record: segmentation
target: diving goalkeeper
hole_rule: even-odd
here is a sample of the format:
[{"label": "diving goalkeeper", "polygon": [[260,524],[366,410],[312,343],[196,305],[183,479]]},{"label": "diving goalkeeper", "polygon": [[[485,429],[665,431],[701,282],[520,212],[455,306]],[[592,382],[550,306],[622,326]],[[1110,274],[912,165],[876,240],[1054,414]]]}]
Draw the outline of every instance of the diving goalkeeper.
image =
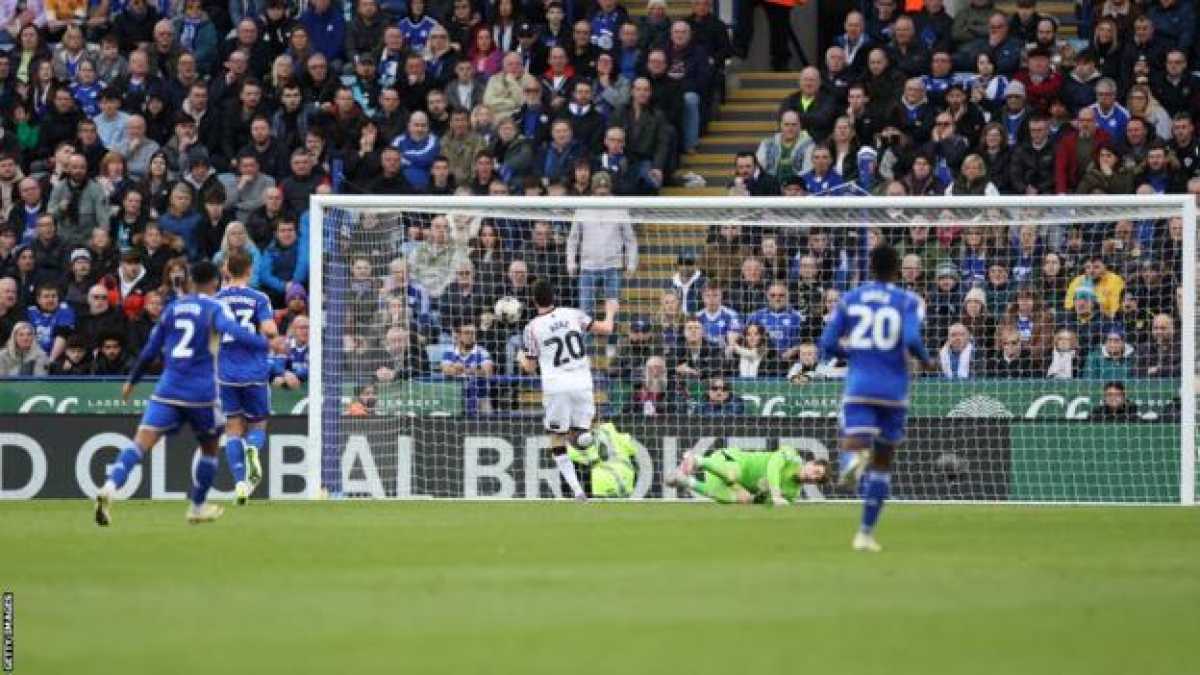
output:
[{"label": "diving goalkeeper", "polygon": [[[700,458],[691,453],[685,454],[677,470],[668,477],[667,486],[681,487],[722,504],[770,503],[774,505],[784,505],[795,501],[804,485],[824,482],[828,474],[828,462],[824,460],[805,460],[789,447],[782,447],[774,452],[748,451],[730,447]],[[702,475],[699,479],[693,475],[698,467]]]},{"label": "diving goalkeeper", "polygon": [[570,445],[567,455],[576,466],[582,483],[588,496],[592,498],[627,498],[633,495],[636,479],[636,455],[638,447],[632,436],[618,430],[614,424],[609,422],[596,425],[592,428],[593,444],[582,450]]}]

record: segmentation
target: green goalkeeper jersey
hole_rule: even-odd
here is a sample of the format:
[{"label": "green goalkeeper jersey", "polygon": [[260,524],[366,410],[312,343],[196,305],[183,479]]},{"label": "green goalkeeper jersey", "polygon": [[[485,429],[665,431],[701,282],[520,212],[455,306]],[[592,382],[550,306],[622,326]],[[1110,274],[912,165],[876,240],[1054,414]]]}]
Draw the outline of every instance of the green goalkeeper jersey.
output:
[{"label": "green goalkeeper jersey", "polygon": [[723,454],[738,466],[737,483],[760,499],[769,499],[772,487],[778,488],[782,496],[793,502],[804,484],[796,478],[797,469],[805,463],[792,448],[784,448],[771,452],[746,451],[735,448],[728,448],[715,454]]}]

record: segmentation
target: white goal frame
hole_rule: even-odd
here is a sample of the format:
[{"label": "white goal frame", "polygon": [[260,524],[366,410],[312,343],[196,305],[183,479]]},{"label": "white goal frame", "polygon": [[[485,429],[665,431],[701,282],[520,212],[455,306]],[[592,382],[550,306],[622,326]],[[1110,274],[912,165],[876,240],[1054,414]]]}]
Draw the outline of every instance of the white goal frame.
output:
[{"label": "white goal frame", "polygon": [[1181,322],[1180,433],[1180,505],[1196,504],[1196,408],[1197,211],[1196,198],[1191,195],[1133,195],[954,197],[648,197],[578,197],[313,195],[310,199],[309,223],[310,287],[310,330],[307,423],[309,438],[308,497],[320,497],[323,460],[322,394],[325,374],[322,355],[324,318],[322,273],[325,256],[324,216],[328,209],[448,210],[563,209],[676,209],[694,212],[694,222],[706,222],[705,212],[735,209],[757,210],[766,209],[810,210],[858,208],[887,209],[980,209],[1140,207],[1177,209],[1184,219]]}]

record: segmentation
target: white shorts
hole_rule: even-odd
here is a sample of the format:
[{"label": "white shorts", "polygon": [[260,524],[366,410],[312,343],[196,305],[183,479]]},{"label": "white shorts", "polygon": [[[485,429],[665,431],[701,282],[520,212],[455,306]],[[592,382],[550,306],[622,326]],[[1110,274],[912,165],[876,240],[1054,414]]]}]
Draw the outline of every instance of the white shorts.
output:
[{"label": "white shorts", "polygon": [[571,428],[586,430],[590,429],[595,415],[594,393],[591,389],[551,393],[543,394],[545,413],[545,429],[551,433],[566,434]]}]

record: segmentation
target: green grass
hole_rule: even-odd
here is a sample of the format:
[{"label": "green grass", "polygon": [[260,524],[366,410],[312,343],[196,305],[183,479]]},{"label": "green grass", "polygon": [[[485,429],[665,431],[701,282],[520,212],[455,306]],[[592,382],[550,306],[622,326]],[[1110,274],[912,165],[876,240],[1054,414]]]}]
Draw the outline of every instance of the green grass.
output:
[{"label": "green grass", "polygon": [[118,503],[112,529],[96,529],[85,502],[0,503],[0,587],[16,592],[16,674],[261,673],[679,673],[967,674],[1195,674],[1200,624],[1200,513],[1186,509],[890,506],[881,527],[882,555],[853,554],[848,548],[858,509],[849,505],[777,509],[658,504],[382,502],[268,503],[232,510],[214,526],[188,527],[180,503]]}]

